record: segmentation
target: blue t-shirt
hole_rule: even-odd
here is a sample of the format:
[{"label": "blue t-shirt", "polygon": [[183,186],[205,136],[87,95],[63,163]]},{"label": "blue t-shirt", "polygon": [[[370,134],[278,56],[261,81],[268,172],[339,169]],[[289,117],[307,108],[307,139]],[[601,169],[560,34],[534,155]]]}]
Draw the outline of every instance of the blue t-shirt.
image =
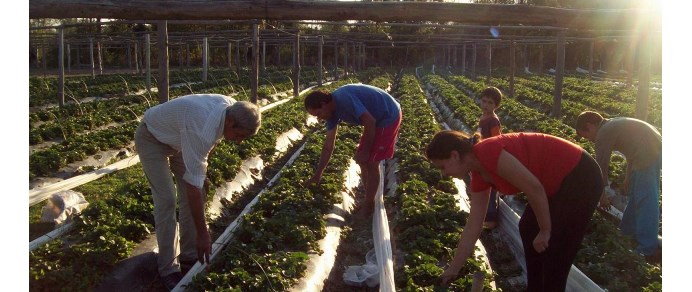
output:
[{"label": "blue t-shirt", "polygon": [[332,118],[327,121],[327,130],[331,130],[341,121],[356,125],[360,125],[359,117],[367,111],[376,119],[376,128],[384,128],[395,122],[399,118],[400,106],[398,102],[390,95],[385,91],[376,87],[364,84],[351,84],[340,87],[331,93],[336,103],[336,110]]}]

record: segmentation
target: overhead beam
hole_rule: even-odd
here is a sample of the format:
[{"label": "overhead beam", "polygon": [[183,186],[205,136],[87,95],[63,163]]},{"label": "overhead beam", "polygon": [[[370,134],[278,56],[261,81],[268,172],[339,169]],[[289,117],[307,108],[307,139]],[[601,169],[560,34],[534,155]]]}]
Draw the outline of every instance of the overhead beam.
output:
[{"label": "overhead beam", "polygon": [[[124,19],[173,20],[246,20],[255,19],[278,20],[304,20],[309,17],[313,20],[340,21],[347,20],[369,20],[378,22],[395,21],[429,21],[452,22],[483,25],[531,25],[565,27],[580,29],[638,29],[637,24],[645,19],[660,28],[661,18],[661,10],[628,9],[608,10],[589,10],[567,9],[521,5],[424,2],[360,2],[287,0],[241,1],[202,1],[162,0],[158,1],[144,0],[31,0],[29,4],[29,19],[52,18],[101,18]],[[657,29],[650,26],[644,29]]]}]

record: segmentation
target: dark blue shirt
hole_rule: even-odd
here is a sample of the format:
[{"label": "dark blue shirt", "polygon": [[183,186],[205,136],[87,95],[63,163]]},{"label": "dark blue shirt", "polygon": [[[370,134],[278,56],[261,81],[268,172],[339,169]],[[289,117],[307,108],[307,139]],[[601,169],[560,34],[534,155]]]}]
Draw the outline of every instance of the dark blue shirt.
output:
[{"label": "dark blue shirt", "polygon": [[350,84],[340,87],[331,93],[336,103],[336,110],[333,117],[327,121],[327,130],[331,130],[341,121],[356,125],[361,125],[359,117],[367,111],[376,119],[376,128],[384,128],[395,122],[399,118],[400,106],[396,100],[384,90],[370,85],[362,84]]}]

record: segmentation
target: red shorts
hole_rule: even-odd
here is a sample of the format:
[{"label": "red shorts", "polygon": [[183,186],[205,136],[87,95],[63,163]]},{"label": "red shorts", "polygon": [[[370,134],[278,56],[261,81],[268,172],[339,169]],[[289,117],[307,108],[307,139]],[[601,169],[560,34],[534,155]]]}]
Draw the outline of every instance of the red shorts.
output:
[{"label": "red shorts", "polygon": [[[401,110],[398,119],[387,127],[376,129],[375,140],[371,149],[371,153],[368,162],[375,162],[392,158],[394,153],[394,147],[398,133],[402,118]],[[362,151],[364,137],[362,135],[356,152]]]}]

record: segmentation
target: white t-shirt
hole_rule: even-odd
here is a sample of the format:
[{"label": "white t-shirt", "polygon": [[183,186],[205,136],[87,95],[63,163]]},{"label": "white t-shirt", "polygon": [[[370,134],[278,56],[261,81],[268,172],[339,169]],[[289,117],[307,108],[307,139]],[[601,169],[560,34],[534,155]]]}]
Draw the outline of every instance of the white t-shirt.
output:
[{"label": "white t-shirt", "polygon": [[226,108],[236,102],[234,99],[220,94],[194,94],[176,98],[148,109],[144,114],[143,120],[146,124],[149,131],[157,140],[181,152],[186,169],[183,179],[198,188],[202,188],[206,177],[208,155],[213,147],[223,136],[223,132]]}]

